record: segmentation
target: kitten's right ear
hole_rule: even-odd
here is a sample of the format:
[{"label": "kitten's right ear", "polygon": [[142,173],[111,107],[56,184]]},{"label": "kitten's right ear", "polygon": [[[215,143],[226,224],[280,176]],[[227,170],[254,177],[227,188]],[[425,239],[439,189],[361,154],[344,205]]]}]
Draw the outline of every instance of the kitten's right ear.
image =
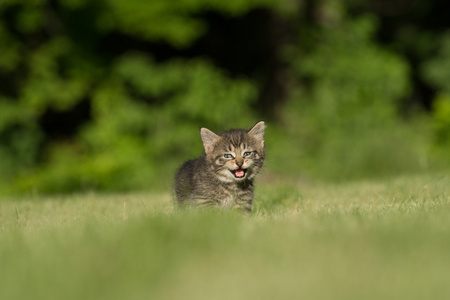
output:
[{"label": "kitten's right ear", "polygon": [[214,147],[214,145],[220,138],[221,137],[205,127],[201,128],[200,133],[203,143],[205,151],[206,155],[207,154],[213,151]]}]

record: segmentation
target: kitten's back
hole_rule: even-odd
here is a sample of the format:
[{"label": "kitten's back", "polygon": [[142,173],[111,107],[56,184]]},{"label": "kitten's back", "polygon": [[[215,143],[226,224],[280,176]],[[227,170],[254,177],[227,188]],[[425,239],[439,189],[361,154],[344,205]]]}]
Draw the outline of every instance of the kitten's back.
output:
[{"label": "kitten's back", "polygon": [[198,164],[199,164],[198,160],[200,159],[191,160],[185,162],[178,170],[175,177],[175,191],[178,203],[182,205],[187,201],[188,201],[191,196],[192,192],[194,175],[195,171],[194,170],[199,168]]}]

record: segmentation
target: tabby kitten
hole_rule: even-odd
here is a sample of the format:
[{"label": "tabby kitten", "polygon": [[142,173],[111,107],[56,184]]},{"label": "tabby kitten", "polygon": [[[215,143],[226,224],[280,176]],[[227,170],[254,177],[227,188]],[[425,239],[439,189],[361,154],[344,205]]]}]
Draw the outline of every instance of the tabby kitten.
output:
[{"label": "tabby kitten", "polygon": [[259,121],[251,130],[235,129],[222,132],[218,135],[206,128],[201,128],[200,133],[204,148],[204,154],[199,158],[185,162],[176,173],[175,180],[175,191],[179,206],[189,205],[196,206],[218,206],[222,208],[237,208],[249,212],[251,211],[254,191],[253,180],[263,165],[265,157],[264,141],[263,137],[265,126],[264,121]]}]

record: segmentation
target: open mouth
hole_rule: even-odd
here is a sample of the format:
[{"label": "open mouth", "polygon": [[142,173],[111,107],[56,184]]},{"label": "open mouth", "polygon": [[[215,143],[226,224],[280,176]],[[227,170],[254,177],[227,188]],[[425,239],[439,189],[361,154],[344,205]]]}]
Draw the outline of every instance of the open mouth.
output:
[{"label": "open mouth", "polygon": [[244,178],[247,171],[246,169],[238,169],[236,170],[230,170],[231,172],[234,176],[234,177],[239,179]]}]

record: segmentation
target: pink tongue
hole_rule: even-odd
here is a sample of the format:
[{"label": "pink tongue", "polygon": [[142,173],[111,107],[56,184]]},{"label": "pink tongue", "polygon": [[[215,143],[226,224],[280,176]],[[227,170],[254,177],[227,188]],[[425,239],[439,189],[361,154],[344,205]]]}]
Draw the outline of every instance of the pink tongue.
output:
[{"label": "pink tongue", "polygon": [[236,177],[243,177],[245,173],[244,174],[244,170],[240,169],[236,170],[235,173]]}]

